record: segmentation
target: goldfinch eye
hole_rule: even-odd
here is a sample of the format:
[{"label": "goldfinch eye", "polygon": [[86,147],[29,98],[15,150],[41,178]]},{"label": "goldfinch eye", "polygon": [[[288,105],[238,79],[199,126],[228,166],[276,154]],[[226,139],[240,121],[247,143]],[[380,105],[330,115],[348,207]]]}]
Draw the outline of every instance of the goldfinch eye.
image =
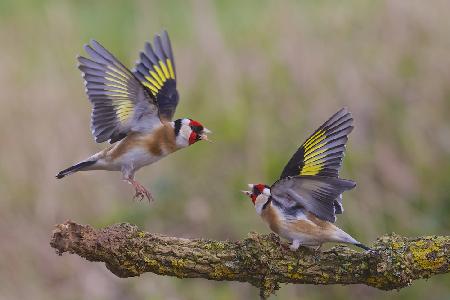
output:
[{"label": "goldfinch eye", "polygon": [[203,127],[201,126],[190,126],[192,130],[193,131],[199,133],[203,131]]}]

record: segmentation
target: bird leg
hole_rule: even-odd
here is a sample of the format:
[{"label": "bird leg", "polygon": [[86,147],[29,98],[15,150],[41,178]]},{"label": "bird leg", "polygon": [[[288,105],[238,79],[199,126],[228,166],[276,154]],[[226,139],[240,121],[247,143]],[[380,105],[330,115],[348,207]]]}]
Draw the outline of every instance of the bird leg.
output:
[{"label": "bird leg", "polygon": [[322,246],[322,244],[319,245],[315,247],[313,247],[309,248],[313,251],[314,255],[314,258],[317,260],[321,259],[320,258],[321,252],[320,250]]},{"label": "bird leg", "polygon": [[290,246],[289,244],[282,241],[280,241],[280,246],[285,250],[290,250]]},{"label": "bird leg", "polygon": [[315,247],[316,248],[312,247],[314,251],[319,252],[320,252],[320,250],[322,246],[322,244],[319,245]]},{"label": "bird leg", "polygon": [[154,201],[154,199],[151,193],[142,185],[137,181],[132,178],[130,178],[124,179],[134,187],[136,192],[134,196],[133,195],[133,199],[138,198],[139,200],[143,200],[145,196],[149,201],[149,202]]},{"label": "bird leg", "polygon": [[300,241],[298,240],[293,240],[291,245],[289,247],[292,251],[296,251],[299,247],[300,245]]},{"label": "bird leg", "polygon": [[[303,246],[309,250],[313,252],[314,256],[315,259],[319,259],[321,252],[320,250],[322,246],[322,244],[313,246],[309,245],[301,245]],[[290,250],[293,251],[297,251],[301,244],[299,240],[293,240],[291,245],[289,247]]]}]

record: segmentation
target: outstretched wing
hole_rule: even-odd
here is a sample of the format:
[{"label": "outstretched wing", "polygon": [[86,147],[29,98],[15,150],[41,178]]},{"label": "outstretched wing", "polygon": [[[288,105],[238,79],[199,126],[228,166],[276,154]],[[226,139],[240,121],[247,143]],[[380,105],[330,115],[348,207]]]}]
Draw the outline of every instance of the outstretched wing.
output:
[{"label": "outstretched wing", "polygon": [[353,127],[352,125],[353,119],[347,108],[343,108],[335,114],[314,132],[301,146],[289,161],[281,174],[280,179],[290,176],[303,175],[316,175],[323,176],[338,177],[338,173],[343,159],[345,149],[345,145],[348,139],[347,135],[352,131]]},{"label": "outstretched wing", "polygon": [[91,129],[96,142],[100,143],[108,140],[113,143],[125,137],[129,131],[134,131],[143,132],[152,130],[156,125],[161,124],[158,114],[158,109],[155,101],[144,87],[128,69],[121,63],[109,52],[93,39],[89,45],[85,45],[84,49],[88,54],[92,58],[78,57],[79,64],[79,68],[82,72],[86,88],[86,92],[93,106],[91,121]]},{"label": "outstretched wing", "polygon": [[154,40],[154,49],[148,41],[145,45],[144,51],[140,53],[140,59],[133,71],[135,75],[139,80],[156,99],[159,110],[160,119],[168,121],[172,120],[174,114],[179,100],[179,96],[176,87],[176,76],[174,59],[170,41],[167,31],[163,31],[161,35],[155,35]]},{"label": "outstretched wing", "polygon": [[271,188],[271,193],[273,201],[283,209],[291,212],[290,214],[296,216],[296,210],[305,210],[311,212],[319,218],[326,221],[332,222],[336,222],[336,216],[335,199],[345,191],[355,187],[356,183],[352,181],[332,177],[312,176],[297,176],[295,177],[287,177],[276,182]]}]

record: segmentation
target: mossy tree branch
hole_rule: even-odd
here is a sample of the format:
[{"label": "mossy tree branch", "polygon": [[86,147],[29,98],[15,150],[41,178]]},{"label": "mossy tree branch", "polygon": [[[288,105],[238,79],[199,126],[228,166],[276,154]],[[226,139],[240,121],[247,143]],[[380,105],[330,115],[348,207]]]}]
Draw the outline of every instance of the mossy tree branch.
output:
[{"label": "mossy tree branch", "polygon": [[429,236],[410,239],[393,234],[380,237],[372,247],[376,253],[358,251],[339,245],[321,253],[317,253],[302,247],[297,251],[293,252],[280,244],[280,239],[273,234],[263,236],[252,232],[247,239],[236,241],[213,241],[198,239],[185,239],[165,236],[141,231],[135,226],[126,223],[113,225],[102,229],[95,229],[90,226],[68,221],[55,227],[50,244],[61,255],[65,252],[74,253],[90,261],[102,261],[111,272],[120,277],[133,277],[148,272],[182,278],[203,278],[211,280],[248,282],[260,289],[262,298],[266,298],[279,288],[279,283],[324,284],[364,284],[384,290],[399,289],[410,285],[413,280],[450,272],[450,236]]}]

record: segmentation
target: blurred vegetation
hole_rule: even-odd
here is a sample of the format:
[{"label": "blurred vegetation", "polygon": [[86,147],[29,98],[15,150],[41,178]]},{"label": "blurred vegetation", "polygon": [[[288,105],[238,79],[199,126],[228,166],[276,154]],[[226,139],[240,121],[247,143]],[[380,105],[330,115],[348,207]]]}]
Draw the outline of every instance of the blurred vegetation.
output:
[{"label": "blurred vegetation", "polygon": [[[357,181],[358,187],[344,196],[345,213],[337,223],[360,240],[368,242],[384,233],[394,231],[404,235],[449,234],[450,220],[450,20],[450,3],[444,0],[340,1],[205,1],[62,1],[0,0],[0,85],[1,89],[0,132],[1,145],[0,184],[0,299],[254,299],[258,292],[247,284],[175,279],[150,275],[129,279],[117,279],[101,265],[86,262],[74,256],[57,257],[47,243],[53,224],[70,219],[99,226],[120,222],[137,223],[148,231],[183,237],[201,237],[215,239],[236,239],[244,237],[249,231],[268,232],[249,201],[238,192],[250,182],[274,182],[291,155],[308,134],[342,106],[348,106],[355,116],[355,129],[351,135],[342,175]],[[176,116],[197,119],[213,131],[214,144],[199,143],[139,172],[136,177],[154,192],[157,202],[150,204],[131,202],[132,188],[121,181],[120,173],[98,172],[78,174],[61,181],[54,179],[55,172],[103,148],[92,140],[89,128],[90,108],[75,60],[91,37],[100,41],[126,65],[132,67],[144,42],[165,27],[169,31],[175,52],[181,100]],[[448,275],[414,283],[412,287],[396,292],[383,292],[363,286],[285,286],[273,299],[443,299],[450,294],[450,279]]]}]

